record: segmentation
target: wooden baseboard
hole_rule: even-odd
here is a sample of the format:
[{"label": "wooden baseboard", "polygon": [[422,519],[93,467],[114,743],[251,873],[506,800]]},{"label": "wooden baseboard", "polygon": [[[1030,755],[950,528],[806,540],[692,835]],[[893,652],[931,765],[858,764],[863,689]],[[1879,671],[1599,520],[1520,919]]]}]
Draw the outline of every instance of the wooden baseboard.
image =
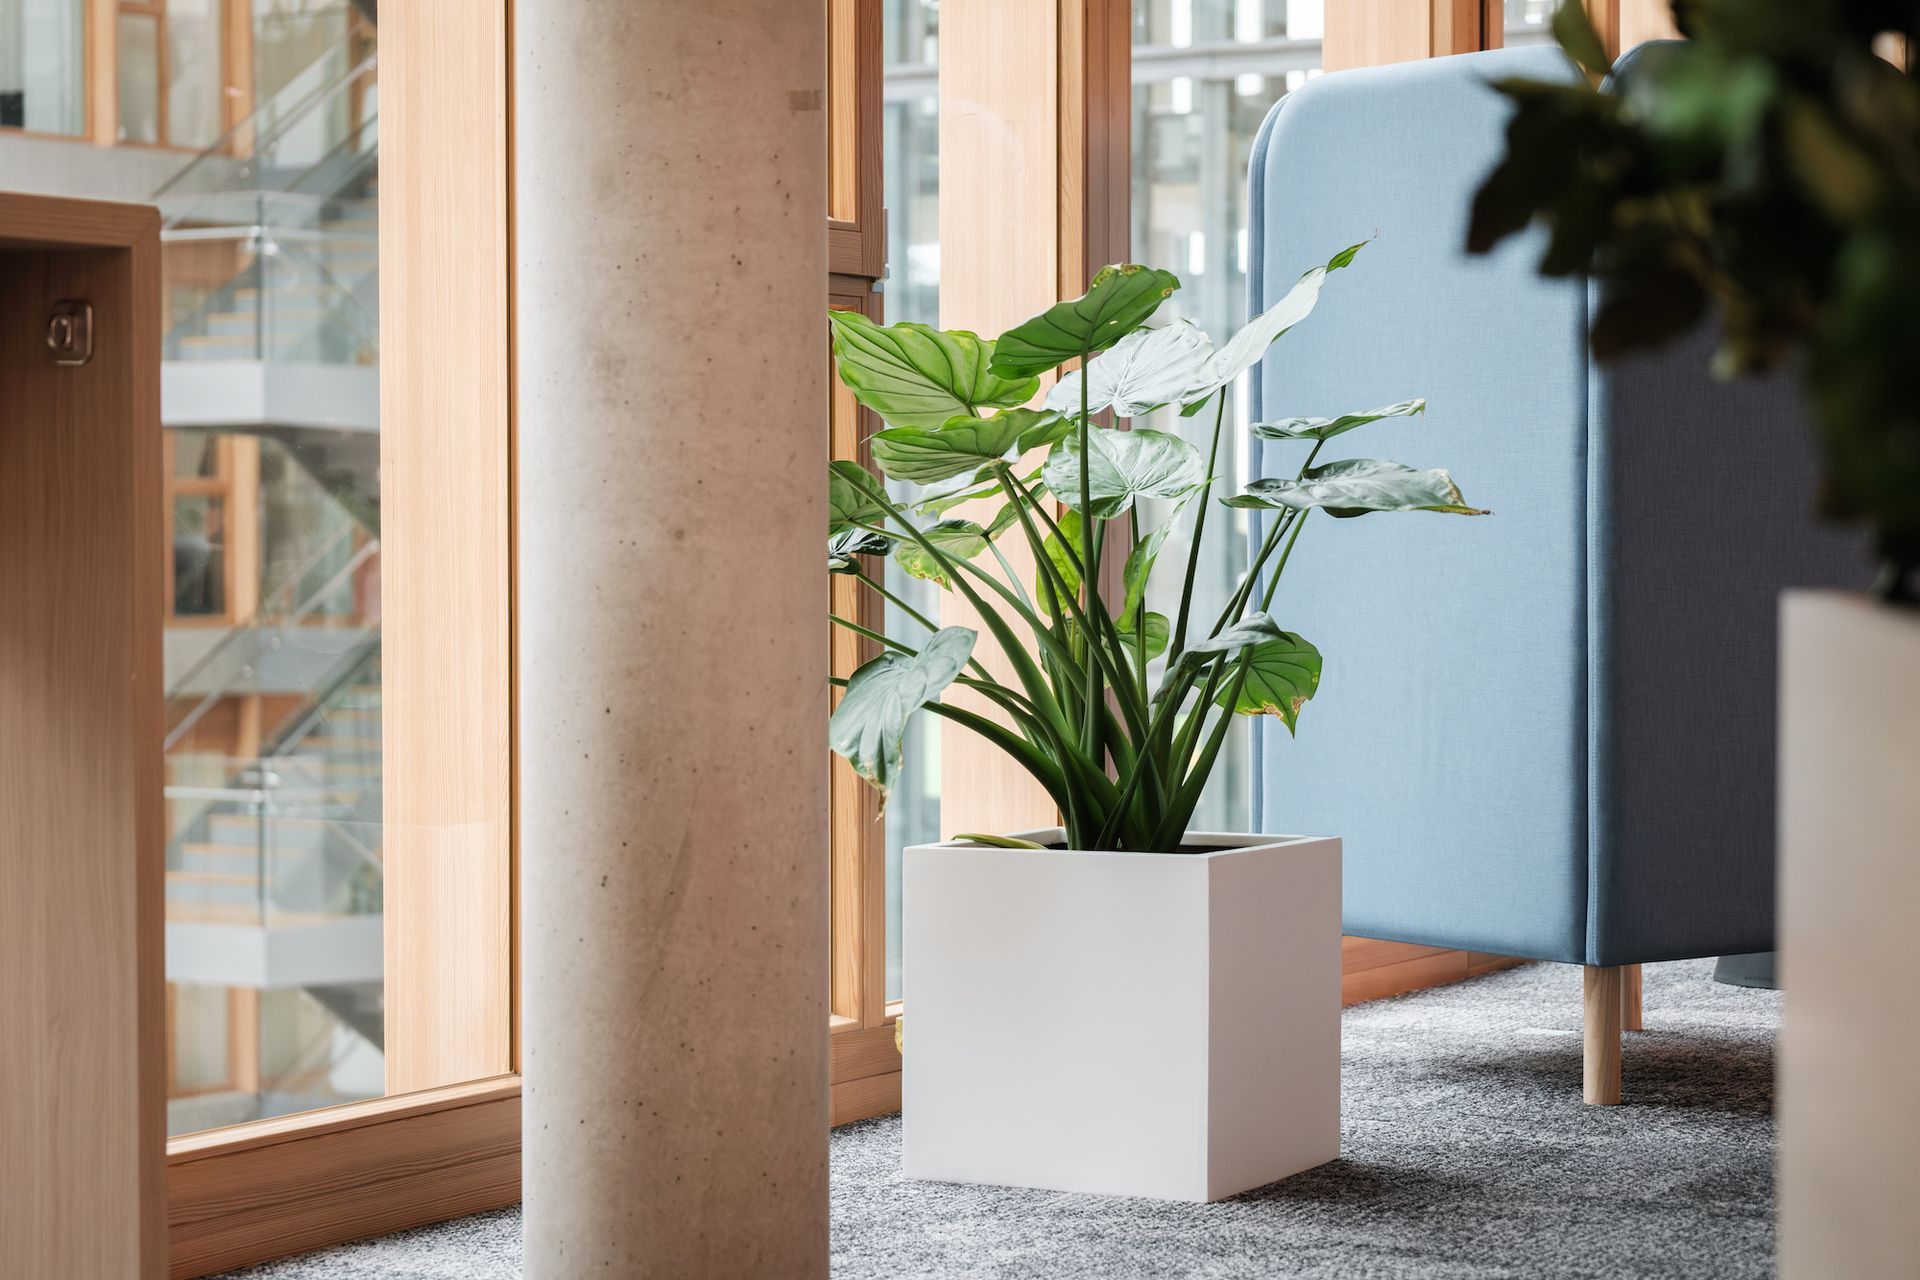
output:
[{"label": "wooden baseboard", "polygon": [[1343,939],[1342,1002],[1344,1006],[1446,984],[1524,962],[1515,958],[1348,936]]},{"label": "wooden baseboard", "polygon": [[171,1142],[168,1155],[169,1273],[173,1280],[186,1280],[314,1249],[513,1204],[520,1199],[520,1081],[510,1076],[334,1109],[334,1114],[307,1115],[198,1134]]}]

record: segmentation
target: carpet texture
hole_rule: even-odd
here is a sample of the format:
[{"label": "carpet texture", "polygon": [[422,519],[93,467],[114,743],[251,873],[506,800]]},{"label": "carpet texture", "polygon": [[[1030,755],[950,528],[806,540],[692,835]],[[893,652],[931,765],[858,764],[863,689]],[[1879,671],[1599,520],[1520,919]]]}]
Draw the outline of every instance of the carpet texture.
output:
[{"label": "carpet texture", "polygon": [[[892,1116],[838,1129],[832,1137],[833,1275],[847,1279],[921,1277],[1330,1277],[1477,1280],[1481,1278],[1764,1277],[1773,1274],[1772,1057],[1780,995],[1713,983],[1711,960],[1648,966],[1645,975],[1646,1032],[1626,1037],[1624,1107],[1591,1109],[1580,1102],[1580,970],[1540,964],[1347,1010],[1343,1024],[1343,1159],[1228,1202],[1207,1206],[908,1181],[898,1175],[900,1121]],[[361,1280],[372,1277],[496,1280],[518,1275],[518,1214],[511,1209],[232,1274],[250,1280]]]}]

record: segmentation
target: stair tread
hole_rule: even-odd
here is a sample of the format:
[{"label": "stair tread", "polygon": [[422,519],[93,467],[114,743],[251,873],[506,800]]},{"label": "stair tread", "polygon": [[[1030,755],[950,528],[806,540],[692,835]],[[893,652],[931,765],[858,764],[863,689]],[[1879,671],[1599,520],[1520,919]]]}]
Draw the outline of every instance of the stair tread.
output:
[{"label": "stair tread", "polygon": [[254,885],[258,883],[257,875],[233,873],[175,869],[169,869],[166,873],[168,882],[214,885]]}]

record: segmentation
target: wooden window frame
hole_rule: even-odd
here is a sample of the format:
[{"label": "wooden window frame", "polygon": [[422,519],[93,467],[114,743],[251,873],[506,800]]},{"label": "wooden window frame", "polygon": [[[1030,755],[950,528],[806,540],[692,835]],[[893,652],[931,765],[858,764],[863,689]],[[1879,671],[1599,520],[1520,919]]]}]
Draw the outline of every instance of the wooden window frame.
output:
[{"label": "wooden window frame", "polygon": [[[204,144],[172,142],[169,125],[168,104],[168,0],[110,0],[107,10],[89,9],[87,16],[87,42],[90,49],[104,36],[93,31],[96,14],[103,13],[112,20],[111,34],[104,35],[108,70],[113,78],[109,90],[113,109],[109,130],[116,145],[149,149],[198,152]],[[155,18],[156,139],[151,141],[119,139],[117,19],[124,14]],[[220,126],[223,135],[252,108],[251,0],[216,0],[220,7],[216,17],[220,63],[217,74],[221,89]],[[100,60],[90,55],[83,74],[99,72]],[[244,90],[246,103],[226,90],[238,87]],[[96,103],[96,95],[86,94],[90,107]],[[245,68],[236,80],[236,66]],[[99,138],[97,124],[91,131]]]},{"label": "wooden window frame", "polygon": [[185,1136],[168,1142],[169,1274],[182,1279],[512,1203],[519,1198],[519,1047],[516,1009],[511,648],[511,397],[509,0],[411,0],[384,23],[382,236],[382,446],[386,744],[388,1097]]},{"label": "wooden window frame", "polygon": [[[900,1060],[894,1037],[899,1005],[886,999],[885,896],[885,831],[877,796],[841,759],[830,758],[831,838],[830,1064],[831,1122],[836,1125],[899,1108]],[[829,0],[829,160],[829,306],[883,320],[882,299],[875,286],[887,270],[882,175],[882,6],[880,0]],[[829,412],[833,455],[872,464],[867,440],[884,425],[834,377]],[[875,596],[838,576],[832,582],[834,611],[876,631],[884,627],[884,609]],[[834,673],[844,676],[879,651],[876,644],[836,626],[831,641]]]}]

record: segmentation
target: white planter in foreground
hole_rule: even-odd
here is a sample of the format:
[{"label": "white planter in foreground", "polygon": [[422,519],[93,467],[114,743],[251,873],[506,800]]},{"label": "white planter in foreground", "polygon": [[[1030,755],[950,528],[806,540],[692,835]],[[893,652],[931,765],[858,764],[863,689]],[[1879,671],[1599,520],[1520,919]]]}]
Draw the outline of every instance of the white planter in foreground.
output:
[{"label": "white planter in foreground", "polygon": [[[903,1064],[904,1170],[908,1177],[1198,1201],[1218,1200],[1324,1163],[1339,1155],[1340,843],[1336,838],[1193,834],[1187,843],[1216,849],[1201,855],[1009,850],[953,843],[909,847],[904,860],[903,995],[909,1026]],[[1065,840],[1055,829],[1021,834],[1042,845]]]},{"label": "white planter in foreground", "polygon": [[1920,610],[1893,608],[1865,596],[1832,592],[1790,592],[1784,598],[1781,654],[1779,956],[1784,1002],[1778,1066],[1780,1273],[1789,1280],[1913,1275],[1920,1255],[1920,1216],[1914,1212],[1915,1188],[1920,1186],[1920,999],[1914,991],[1916,910],[1920,903]]}]

